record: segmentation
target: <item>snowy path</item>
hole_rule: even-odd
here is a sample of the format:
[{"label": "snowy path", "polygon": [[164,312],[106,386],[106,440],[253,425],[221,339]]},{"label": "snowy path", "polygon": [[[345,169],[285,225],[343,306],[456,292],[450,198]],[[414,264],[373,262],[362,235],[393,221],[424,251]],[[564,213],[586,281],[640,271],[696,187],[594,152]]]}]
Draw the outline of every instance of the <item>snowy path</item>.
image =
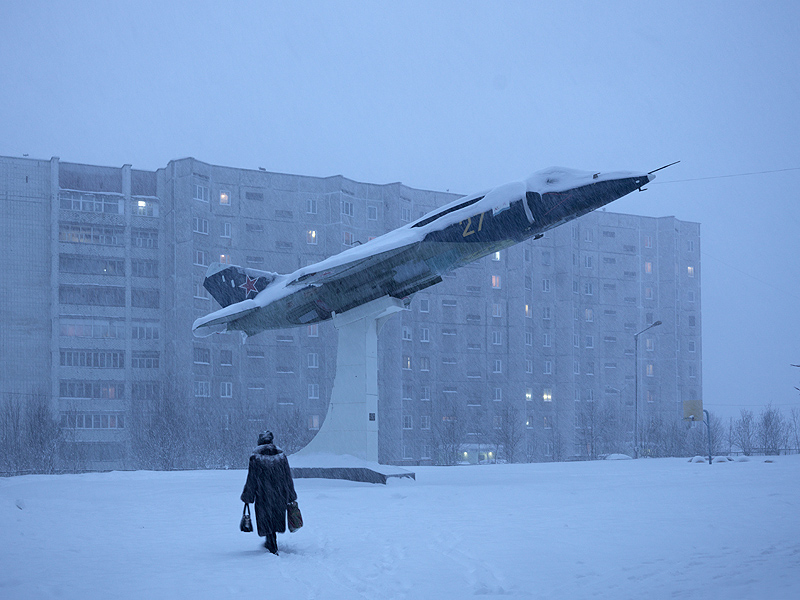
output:
[{"label": "snowy path", "polygon": [[781,457],[771,464],[762,460],[708,466],[677,459],[416,469],[417,481],[396,480],[385,486],[326,480],[296,480],[306,526],[298,533],[279,536],[280,557],[266,554],[257,535],[238,532],[244,471],[138,472],[53,476],[27,476],[0,480],[0,598],[202,598],[247,597],[340,599],[508,597],[529,598],[741,598],[800,599],[800,457]]}]

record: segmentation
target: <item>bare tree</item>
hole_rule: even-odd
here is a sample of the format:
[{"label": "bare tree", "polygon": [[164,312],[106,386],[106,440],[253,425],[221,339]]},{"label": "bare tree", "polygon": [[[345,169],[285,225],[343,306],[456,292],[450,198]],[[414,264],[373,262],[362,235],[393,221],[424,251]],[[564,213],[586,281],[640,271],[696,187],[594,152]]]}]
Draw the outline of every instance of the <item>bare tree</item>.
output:
[{"label": "bare tree", "polygon": [[789,420],[790,440],[796,452],[800,452],[800,408],[796,407],[792,407],[790,413]]},{"label": "bare tree", "polygon": [[757,431],[757,437],[759,444],[766,455],[776,455],[780,454],[781,449],[786,446],[788,438],[787,424],[781,412],[777,409],[768,404],[762,411],[759,417]]},{"label": "bare tree", "polygon": [[755,418],[753,412],[745,409],[740,410],[740,417],[734,422],[733,429],[733,442],[740,448],[744,455],[749,456],[753,453],[756,442],[756,427]]},{"label": "bare tree", "polygon": [[22,402],[18,395],[11,394],[5,394],[0,403],[0,464],[4,473],[17,473],[21,470],[23,461],[22,457],[23,451],[22,443],[23,439],[23,423]]},{"label": "bare tree", "polygon": [[496,456],[500,458],[501,450],[506,461],[510,463],[517,462],[519,454],[518,450],[525,433],[524,424],[519,409],[515,406],[506,404],[503,408],[495,412],[495,425],[491,436],[496,448]]},{"label": "bare tree", "polygon": [[25,447],[24,468],[35,473],[53,473],[56,469],[58,448],[61,440],[61,428],[51,408],[48,396],[40,392],[32,395],[25,406]]},{"label": "bare tree", "polygon": [[466,424],[463,409],[453,400],[443,400],[435,405],[432,432],[436,464],[443,465],[452,465],[457,464],[466,434]]}]

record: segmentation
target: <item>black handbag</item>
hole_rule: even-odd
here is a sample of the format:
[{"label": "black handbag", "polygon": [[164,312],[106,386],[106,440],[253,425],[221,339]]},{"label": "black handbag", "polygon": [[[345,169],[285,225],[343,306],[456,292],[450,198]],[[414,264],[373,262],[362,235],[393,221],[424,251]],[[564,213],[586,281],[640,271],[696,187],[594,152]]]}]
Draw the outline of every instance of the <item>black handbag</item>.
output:
[{"label": "black handbag", "polygon": [[252,522],[250,514],[249,504],[244,503],[243,514],[240,523],[240,530],[243,532],[252,532],[253,530]]},{"label": "black handbag", "polygon": [[297,502],[296,501],[288,503],[287,507],[288,527],[290,532],[295,532],[303,526],[303,518]]}]

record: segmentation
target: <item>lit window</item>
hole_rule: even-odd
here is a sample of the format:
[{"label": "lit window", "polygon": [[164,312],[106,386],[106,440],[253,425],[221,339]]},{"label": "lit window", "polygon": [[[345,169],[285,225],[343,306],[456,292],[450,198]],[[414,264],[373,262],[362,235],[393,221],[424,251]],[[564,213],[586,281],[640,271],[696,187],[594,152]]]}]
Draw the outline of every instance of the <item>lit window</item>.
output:
[{"label": "lit window", "polygon": [[355,238],[353,233],[348,231],[344,231],[343,234],[343,244],[346,246],[353,246],[354,242],[355,242]]},{"label": "lit window", "polygon": [[529,304],[525,304],[525,317],[530,318],[532,317],[532,312],[531,307]]},{"label": "lit window", "polygon": [[308,426],[309,430],[318,430],[320,425],[319,424],[319,415],[309,415],[308,422]]},{"label": "lit window", "polygon": [[315,230],[308,230],[307,233],[307,244],[314,245],[318,244],[317,243],[317,235]]},{"label": "lit window", "polygon": [[222,254],[221,253],[219,262],[223,264],[230,264],[231,262],[231,258],[229,254]]},{"label": "lit window", "polygon": [[694,277],[694,267],[692,266],[688,266],[687,268],[687,272],[689,277]]},{"label": "lit window", "polygon": [[500,261],[500,252],[498,251],[492,255],[492,260],[495,261]]},{"label": "lit window", "polygon": [[409,370],[412,368],[411,357],[405,354],[402,358],[402,368],[405,370]]},{"label": "lit window", "polygon": [[525,395],[525,400],[528,401],[532,401],[533,397],[533,393],[532,388],[526,388]]},{"label": "lit window", "polygon": [[219,195],[220,204],[223,205],[230,205],[231,203],[231,199],[230,192],[228,191],[220,191],[220,197]]},{"label": "lit window", "polygon": [[649,378],[654,376],[654,367],[653,363],[648,363],[646,367],[646,374]]},{"label": "lit window", "polygon": [[499,275],[492,275],[491,282],[492,280],[492,288],[496,289],[500,289],[501,287],[501,279]]},{"label": "lit window", "polygon": [[588,323],[593,321],[593,309],[589,308],[585,309],[585,319]]},{"label": "lit window", "polygon": [[648,261],[647,260],[644,267],[645,273],[651,274],[653,269],[652,268],[652,262]]},{"label": "lit window", "polygon": [[543,401],[547,402],[551,402],[552,400],[552,389],[548,388],[544,388],[543,391]]},{"label": "lit window", "polygon": [[644,244],[645,248],[652,248],[652,237],[648,235],[647,235],[645,236],[644,237]]}]

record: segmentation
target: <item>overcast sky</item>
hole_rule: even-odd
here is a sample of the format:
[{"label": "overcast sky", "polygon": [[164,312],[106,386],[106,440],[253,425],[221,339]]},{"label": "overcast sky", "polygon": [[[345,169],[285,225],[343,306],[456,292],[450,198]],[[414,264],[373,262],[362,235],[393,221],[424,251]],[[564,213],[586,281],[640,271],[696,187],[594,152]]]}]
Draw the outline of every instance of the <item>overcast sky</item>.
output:
[{"label": "overcast sky", "polygon": [[186,155],[214,164],[320,176],[340,174],[356,180],[467,193],[522,178],[543,167],[558,165],[593,171],[650,170],[677,159],[683,162],[661,173],[645,194],[636,193],[611,205],[608,210],[651,216],[669,216],[701,223],[704,400],[706,407],[724,417],[771,402],[785,410],[800,405],[800,368],[800,319],[800,2],[781,2],[329,2],[50,2],[3,0],[0,13],[0,154],[118,166],[154,170]]}]

